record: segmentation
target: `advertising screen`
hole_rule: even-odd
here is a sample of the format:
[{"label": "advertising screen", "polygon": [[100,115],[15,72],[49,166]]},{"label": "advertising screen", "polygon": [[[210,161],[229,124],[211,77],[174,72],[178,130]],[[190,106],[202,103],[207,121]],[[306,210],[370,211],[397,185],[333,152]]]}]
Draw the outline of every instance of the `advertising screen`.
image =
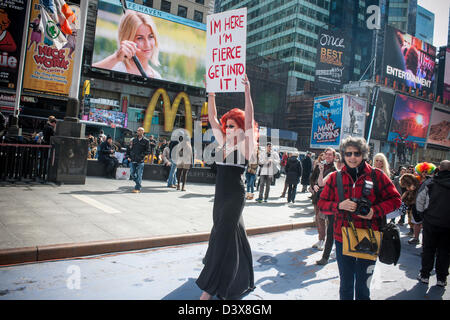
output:
[{"label": "advertising screen", "polygon": [[446,49],[445,64],[444,81],[444,85],[443,98],[447,100],[448,101],[450,101],[450,47],[447,47]]},{"label": "advertising screen", "polygon": [[25,21],[26,2],[18,0],[0,2],[0,88],[16,89],[16,85],[18,74],[21,47],[24,28],[18,28],[14,26],[23,26]]},{"label": "advertising screen", "polygon": [[338,32],[322,29],[319,36],[318,41],[316,66],[315,83],[316,88],[321,88],[329,90],[331,88],[337,89],[341,87],[343,83],[344,63],[346,43],[343,34]]},{"label": "advertising screen", "polygon": [[122,5],[119,0],[99,0],[92,67],[139,75],[144,77],[157,79],[184,84],[197,87],[204,87],[203,80],[205,73],[206,25],[132,2],[126,1],[127,9],[125,14],[122,9]]},{"label": "advertising screen", "polygon": [[90,110],[88,118],[89,121],[97,122],[106,124],[113,127],[115,126],[120,127],[126,127],[127,125],[127,114],[121,112],[109,110],[93,108],[90,108]]},{"label": "advertising screen", "polygon": [[349,136],[358,137],[364,138],[365,126],[366,120],[366,116],[367,100],[356,96],[346,95],[345,98],[346,99],[343,110],[342,131],[341,140]]},{"label": "advertising screen", "polygon": [[431,121],[430,126],[430,132],[427,141],[427,143],[435,144],[443,146],[450,147],[450,113],[443,110],[435,109],[433,112]]},{"label": "advertising screen", "polygon": [[375,139],[382,140],[386,140],[390,126],[395,97],[394,95],[383,91],[379,91],[378,96],[376,103],[376,108],[371,137]]},{"label": "advertising screen", "polygon": [[383,66],[383,76],[396,81],[399,85],[404,84],[406,88],[410,87],[416,89],[423,89],[431,92],[435,79],[434,70],[435,66],[436,48],[433,46],[421,40],[387,25],[385,33],[384,61]]},{"label": "advertising screen", "polygon": [[391,127],[388,137],[388,141],[399,142],[415,142],[420,146],[424,146],[430,121],[432,108],[432,103],[417,99],[412,98],[404,95],[398,94],[396,97],[393,113]]},{"label": "advertising screen", "polygon": [[342,121],[342,116],[344,101],[344,95],[338,95],[336,96],[330,96],[316,97],[314,100],[314,107],[312,123],[311,142],[311,148],[322,148],[331,147],[336,148],[339,146],[340,140]]}]

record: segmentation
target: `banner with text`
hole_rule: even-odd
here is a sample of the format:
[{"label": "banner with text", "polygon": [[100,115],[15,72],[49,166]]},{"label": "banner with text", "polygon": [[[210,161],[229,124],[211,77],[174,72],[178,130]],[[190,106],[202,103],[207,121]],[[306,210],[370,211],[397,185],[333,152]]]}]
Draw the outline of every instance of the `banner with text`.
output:
[{"label": "banner with text", "polygon": [[[26,53],[26,60],[23,79],[23,89],[27,90],[60,95],[68,95],[71,86],[74,58],[74,53],[76,45],[76,30],[71,34],[66,35],[67,42],[59,50],[55,41],[57,35],[61,33],[59,29],[54,26],[55,22],[49,20],[44,22],[41,12],[39,0],[33,0],[29,26],[31,28],[28,39]],[[71,5],[74,9],[75,14],[79,13],[79,8]],[[38,26],[47,23],[43,27],[44,33]]]},{"label": "banner with text", "polygon": [[0,3],[0,88],[16,89],[16,85],[18,77],[18,72],[22,39],[24,28],[19,26],[24,26],[27,1],[19,0],[11,0]]},{"label": "banner with text", "polygon": [[310,147],[313,148],[325,148],[327,147],[338,148],[340,142],[342,123],[342,118],[344,102],[344,95],[337,95],[333,96],[323,96],[314,98],[314,106],[312,123],[312,127]]},{"label": "banner with text", "polygon": [[349,136],[356,137],[364,138],[366,118],[367,100],[363,98],[349,95],[345,95],[345,101],[343,110],[342,131],[341,136],[341,140]]},{"label": "banner with text", "polygon": [[207,77],[207,92],[244,92],[245,88],[241,81],[245,72],[246,56],[247,16],[247,8],[240,8],[242,9],[233,10],[207,16],[207,46],[206,59]]},{"label": "banner with text", "polygon": [[315,88],[328,90],[332,89],[336,90],[341,88],[344,81],[344,70],[345,68],[344,63],[346,44],[343,33],[324,29],[321,29],[318,40],[317,55],[315,77]]}]

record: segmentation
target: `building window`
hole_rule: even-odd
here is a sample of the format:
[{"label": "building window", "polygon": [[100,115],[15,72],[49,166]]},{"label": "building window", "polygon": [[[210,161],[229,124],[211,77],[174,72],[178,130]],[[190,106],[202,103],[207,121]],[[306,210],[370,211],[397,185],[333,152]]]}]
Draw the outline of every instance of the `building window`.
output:
[{"label": "building window", "polygon": [[153,7],[153,0],[144,0],[143,4],[146,6],[151,7]]},{"label": "building window", "polygon": [[196,21],[202,23],[203,21],[203,13],[199,11],[195,10],[194,11],[194,21]]},{"label": "building window", "polygon": [[187,11],[188,11],[187,7],[179,5],[178,7],[178,11],[177,15],[181,17],[186,18],[187,16]]},{"label": "building window", "polygon": [[167,12],[170,13],[171,7],[171,2],[164,0],[162,0],[161,3],[161,11]]},{"label": "building window", "polygon": [[204,0],[195,0],[196,3],[204,5]]}]

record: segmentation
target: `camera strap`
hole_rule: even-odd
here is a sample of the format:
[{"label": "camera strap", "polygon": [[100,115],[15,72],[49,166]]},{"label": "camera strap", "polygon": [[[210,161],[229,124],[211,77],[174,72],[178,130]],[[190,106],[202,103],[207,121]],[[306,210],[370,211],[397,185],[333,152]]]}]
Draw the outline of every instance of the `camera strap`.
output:
[{"label": "camera strap", "polygon": [[[342,175],[341,171],[337,171],[337,184],[339,203],[344,200],[344,191],[343,186]],[[374,248],[378,248],[377,241],[374,232],[372,228],[372,225],[370,220],[364,220],[365,223],[367,227],[370,240],[370,241],[374,247]],[[358,243],[360,242],[359,241],[356,228],[353,222],[353,220],[350,212],[346,212],[345,216],[349,226],[350,226],[357,242]]]}]

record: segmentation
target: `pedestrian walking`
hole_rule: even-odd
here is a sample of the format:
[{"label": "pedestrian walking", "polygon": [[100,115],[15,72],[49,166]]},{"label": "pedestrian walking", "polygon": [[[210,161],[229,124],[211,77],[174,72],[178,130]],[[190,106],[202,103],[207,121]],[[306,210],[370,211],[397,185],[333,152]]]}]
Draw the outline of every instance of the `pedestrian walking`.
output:
[{"label": "pedestrian walking", "polygon": [[317,163],[316,167],[315,167],[310,179],[310,184],[312,188],[312,202],[314,206],[315,217],[315,221],[318,232],[318,241],[312,247],[323,251],[325,240],[326,228],[325,215],[322,213],[320,211],[317,204],[319,200],[321,191],[322,192],[324,185],[320,186],[318,182],[320,176],[322,179],[330,173],[336,170],[334,163],[336,152],[333,148],[326,148],[324,151],[323,160]]},{"label": "pedestrian walking", "polygon": [[438,174],[431,179],[431,182],[424,185],[423,189],[419,191],[416,201],[417,211],[423,218],[423,225],[422,266],[417,279],[424,283],[429,283],[430,274],[434,267],[434,261],[436,261],[435,267],[437,280],[437,285],[443,287],[447,286],[447,278],[449,273],[450,257],[450,213],[448,207],[448,200],[450,196],[450,160],[443,160],[440,164]]},{"label": "pedestrian walking", "polygon": [[[400,196],[392,182],[382,171],[372,168],[367,162],[369,147],[364,139],[349,136],[341,142],[340,151],[344,156],[344,166],[340,172],[333,172],[328,179],[320,197],[318,204],[321,211],[328,215],[334,215],[334,235],[336,250],[336,255],[340,278],[340,287],[339,292],[341,300],[370,300],[370,280],[375,268],[376,260],[355,257],[343,254],[343,240],[342,227],[350,227],[350,221],[355,228],[365,229],[380,230],[381,222],[385,215],[399,207],[401,202]],[[360,211],[359,200],[364,197],[370,201],[370,208],[366,216]],[[342,176],[342,191],[344,200],[340,199],[338,187],[338,173]],[[370,190],[368,181],[375,185]],[[370,192],[363,196],[363,190]],[[375,249],[370,241],[371,251]]]},{"label": "pedestrian walking", "polygon": [[140,127],[137,130],[137,136],[132,139],[128,148],[126,156],[130,164],[130,175],[132,179],[135,183],[135,186],[132,192],[135,193],[140,193],[143,173],[144,167],[144,160],[147,155],[150,154],[150,141],[144,135],[144,128]]},{"label": "pedestrian walking", "polygon": [[206,254],[204,260],[204,267],[196,281],[199,288],[203,290],[200,300],[207,300],[214,296],[225,299],[237,298],[254,289],[254,275],[251,248],[246,233],[242,217],[245,201],[245,188],[242,177],[245,170],[245,161],[251,159],[251,154],[256,151],[258,130],[254,117],[253,105],[250,93],[250,84],[246,75],[244,75],[243,83],[245,87],[245,111],[235,108],[224,114],[219,124],[217,113],[214,93],[208,92],[208,117],[216,140],[222,151],[216,154],[223,157],[217,163],[217,168],[213,215],[213,225]]},{"label": "pedestrian walking", "polygon": [[170,169],[168,178],[167,183],[167,187],[172,188],[176,188],[177,182],[176,171],[177,173],[177,166],[174,160],[176,157],[175,153],[173,153],[173,151],[175,147],[178,143],[178,141],[171,140],[168,146],[169,150],[169,157],[168,159],[170,163]]},{"label": "pedestrian walking", "polygon": [[298,153],[291,153],[291,156],[287,160],[285,168],[286,174],[286,178],[285,183],[288,184],[288,193],[287,202],[289,203],[291,202],[294,204],[297,190],[297,186],[300,181],[300,177],[302,176],[302,167],[301,163],[298,159]]},{"label": "pedestrian walking", "polygon": [[272,143],[267,143],[265,152],[260,152],[259,157],[259,162],[261,166],[260,173],[260,177],[259,196],[256,201],[260,203],[263,201],[267,202],[270,191],[270,187],[275,175],[279,169],[280,159],[278,153],[272,150]]},{"label": "pedestrian walking", "polygon": [[179,137],[179,143],[177,146],[178,154],[177,152],[178,158],[176,159],[177,171],[176,175],[177,181],[177,190],[180,190],[180,183],[181,185],[181,191],[186,191],[185,186],[186,185],[188,172],[192,166],[192,157],[193,153],[190,139],[188,134]]},{"label": "pedestrian walking", "polygon": [[311,152],[308,151],[305,158],[302,161],[302,178],[301,176],[302,191],[300,192],[304,193],[306,192],[309,184],[310,177],[312,170],[312,165]]},{"label": "pedestrian walking", "polygon": [[[406,189],[400,186],[399,179],[400,181],[401,176],[407,172],[407,170],[405,167],[401,166],[399,169],[398,175],[394,177],[393,181],[394,185],[401,196],[402,196]],[[406,210],[404,210],[402,209],[407,207],[402,203],[401,207],[400,208],[402,211],[398,224],[402,226],[405,222]],[[390,221],[394,223],[395,223],[395,218]]]},{"label": "pedestrian walking", "polygon": [[[253,153],[246,170],[246,180],[247,188],[246,199],[249,200],[253,200],[254,196],[255,183],[256,179],[256,175],[259,167],[258,160],[259,151],[255,152],[257,153]],[[258,148],[255,149],[259,150]]]}]

